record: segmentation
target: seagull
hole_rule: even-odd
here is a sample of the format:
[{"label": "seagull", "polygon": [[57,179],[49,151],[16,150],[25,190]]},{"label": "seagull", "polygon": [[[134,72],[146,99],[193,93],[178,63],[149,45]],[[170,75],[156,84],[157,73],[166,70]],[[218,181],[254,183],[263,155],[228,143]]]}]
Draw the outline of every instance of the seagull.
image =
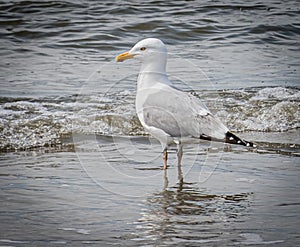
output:
[{"label": "seagull", "polygon": [[160,39],[154,38],[147,38],[138,42],[128,51],[117,56],[115,61],[120,62],[130,59],[137,59],[141,62],[141,66],[137,81],[137,90],[135,104],[137,114],[142,127],[161,143],[163,150],[164,169],[167,169],[168,149],[170,145],[177,144],[177,151],[178,165],[181,165],[183,150],[183,144],[200,139],[211,141],[242,145],[249,147],[256,147],[253,143],[242,139],[233,134],[229,130],[218,118],[214,116],[198,97],[186,92],[177,89],[168,78],[166,71],[167,55],[167,50],[166,46]]}]

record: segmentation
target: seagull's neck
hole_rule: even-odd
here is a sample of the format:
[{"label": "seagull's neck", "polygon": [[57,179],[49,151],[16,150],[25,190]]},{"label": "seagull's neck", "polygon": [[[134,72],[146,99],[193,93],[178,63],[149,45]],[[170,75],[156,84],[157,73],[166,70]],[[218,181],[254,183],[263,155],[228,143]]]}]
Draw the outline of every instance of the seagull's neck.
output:
[{"label": "seagull's neck", "polygon": [[164,61],[155,61],[155,63],[146,63],[141,65],[141,67],[138,78],[137,89],[143,89],[152,87],[157,83],[164,83],[169,84],[168,78],[166,72],[166,62]]},{"label": "seagull's neck", "polygon": [[162,73],[166,73],[166,58],[161,56],[156,56],[158,57],[154,57],[149,60],[142,62],[140,70],[140,72],[153,72]]}]

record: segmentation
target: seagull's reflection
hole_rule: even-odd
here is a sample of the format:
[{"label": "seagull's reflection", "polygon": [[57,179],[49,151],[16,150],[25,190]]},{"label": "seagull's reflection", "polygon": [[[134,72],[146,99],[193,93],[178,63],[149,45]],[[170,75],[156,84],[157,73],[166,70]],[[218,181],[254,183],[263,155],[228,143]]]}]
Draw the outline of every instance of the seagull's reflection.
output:
[{"label": "seagull's reflection", "polygon": [[167,170],[164,171],[164,189],[160,192],[154,194],[148,198],[145,208],[137,224],[139,230],[135,239],[141,241],[146,241],[140,244],[147,244],[147,241],[154,241],[159,245],[166,241],[173,243],[174,238],[181,241],[191,241],[210,238],[214,239],[220,237],[220,232],[224,231],[224,224],[233,220],[240,220],[244,211],[248,206],[248,200],[249,194],[219,195],[205,193],[205,190],[200,190],[196,183],[188,183],[184,181],[181,165],[178,165],[178,183],[171,188],[168,184],[168,177]]},{"label": "seagull's reflection", "polygon": [[[178,163],[178,170],[177,168],[178,174],[178,189],[182,190],[183,184],[184,183],[183,180],[183,176],[181,164]],[[169,182],[167,173],[167,169],[165,169],[164,172],[164,191],[168,189]]]}]

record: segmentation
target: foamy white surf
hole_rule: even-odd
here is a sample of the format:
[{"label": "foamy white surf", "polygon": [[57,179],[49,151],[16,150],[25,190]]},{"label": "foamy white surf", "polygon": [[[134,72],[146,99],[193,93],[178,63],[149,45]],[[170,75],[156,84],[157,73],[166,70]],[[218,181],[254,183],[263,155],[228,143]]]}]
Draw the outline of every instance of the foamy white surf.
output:
[{"label": "foamy white surf", "polygon": [[[34,99],[28,98],[17,99],[13,98],[2,98],[0,106],[0,147],[2,151],[61,145],[64,137],[71,137],[73,133],[78,134],[124,135],[143,135],[147,134],[141,126],[136,116],[134,100],[135,92],[129,90],[102,95],[83,95],[67,97]],[[250,131],[279,132],[300,128],[299,117],[300,89],[294,88],[274,87],[276,88],[253,88],[245,90],[238,90],[197,92],[201,98],[208,106],[231,130],[237,132]]]}]

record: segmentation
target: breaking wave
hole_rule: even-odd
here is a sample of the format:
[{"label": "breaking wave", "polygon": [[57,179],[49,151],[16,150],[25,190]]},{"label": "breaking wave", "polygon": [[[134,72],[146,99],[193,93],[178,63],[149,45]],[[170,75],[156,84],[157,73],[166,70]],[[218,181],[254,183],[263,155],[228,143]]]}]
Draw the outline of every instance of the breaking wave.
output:
[{"label": "breaking wave", "polygon": [[[41,98],[37,99],[27,98],[1,98],[0,113],[0,127],[1,133],[0,137],[1,143],[0,147],[1,151],[14,150],[20,150],[38,147],[48,147],[62,145],[65,139],[75,134],[119,135],[124,136],[147,135],[136,116],[134,103],[135,91],[126,90],[121,92],[102,95],[76,95],[65,97]],[[236,132],[249,131],[280,132],[299,128],[299,112],[300,90],[296,88],[273,87],[275,88],[253,88],[240,90],[210,91],[198,92],[199,96],[208,106],[231,130]]]}]

